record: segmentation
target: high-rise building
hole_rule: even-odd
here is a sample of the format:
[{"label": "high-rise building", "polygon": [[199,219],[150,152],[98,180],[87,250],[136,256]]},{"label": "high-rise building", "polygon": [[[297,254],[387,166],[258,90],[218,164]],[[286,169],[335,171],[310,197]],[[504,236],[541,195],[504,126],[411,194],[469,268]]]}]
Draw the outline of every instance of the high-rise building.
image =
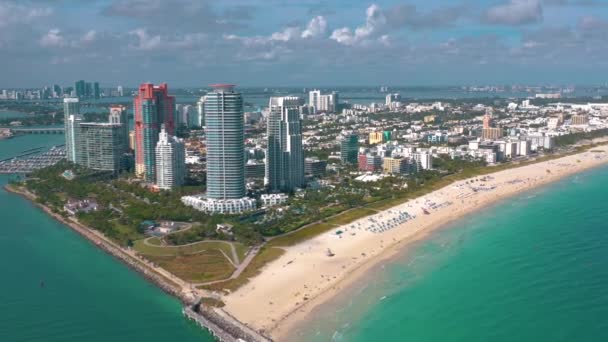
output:
[{"label": "high-rise building", "polygon": [[313,108],[313,112],[321,111],[320,110],[321,91],[319,90],[313,90],[309,92],[309,101],[308,105]]},{"label": "high-rise building", "polygon": [[64,118],[65,136],[66,156],[68,160],[72,162],[76,162],[76,153],[75,149],[76,143],[76,123],[80,118],[80,106],[78,98],[64,98]]},{"label": "high-rise building", "polygon": [[76,140],[77,144],[75,149],[76,163],[91,169],[101,171],[108,171],[117,174],[126,167],[124,160],[128,147],[128,143],[124,135],[122,124],[118,123],[77,122],[76,126],[77,136]]},{"label": "high-rise building", "polygon": [[320,160],[317,158],[305,158],[305,174],[314,177],[320,176],[324,174],[325,174],[327,166],[327,161],[325,160]]},{"label": "high-rise building", "polygon": [[100,90],[99,84],[98,82],[94,82],[93,85],[93,95],[95,99],[99,99],[101,95]]},{"label": "high-rise building", "polygon": [[135,136],[135,132],[134,130],[130,130],[129,133],[129,148],[133,151],[135,150],[136,142]]},{"label": "high-rise building", "polygon": [[123,87],[122,86],[118,86],[117,89],[117,94],[119,97],[123,97],[124,95]]},{"label": "high-rise building", "polygon": [[304,155],[302,145],[302,134],[301,121],[299,112],[300,100],[298,97],[271,97],[269,101],[269,113],[267,119],[267,125],[268,145],[266,157],[266,169],[265,182],[272,192],[279,191],[291,192],[304,186]]},{"label": "high-rise building", "polygon": [[160,125],[164,124],[167,133],[173,136],[175,127],[174,122],[175,98],[168,95],[168,88],[166,83],[156,86],[150,83],[145,83],[140,85],[137,96],[134,99],[135,127],[135,169],[136,175],[149,182],[155,182],[156,164],[155,159],[156,157],[155,150],[160,131]]},{"label": "high-rise building", "polygon": [[92,97],[93,95],[93,86],[91,82],[85,82],[85,92],[84,96],[87,97]]},{"label": "high-rise building", "polygon": [[217,84],[212,86],[214,90],[205,96],[204,107],[206,125],[207,147],[207,197],[213,199],[238,199],[244,197],[246,193],[244,172],[245,168],[244,153],[244,123],[243,102],[241,94],[234,90],[234,85],[222,84]]},{"label": "high-rise building", "polygon": [[80,80],[75,82],[75,96],[79,98],[84,98],[85,96],[85,82],[84,80]]},{"label": "high-rise building", "polygon": [[156,147],[156,185],[159,189],[170,190],[183,184],[186,172],[185,163],[185,151],[184,142],[176,137],[171,136],[165,131],[164,127],[162,127]]},{"label": "high-rise building", "polygon": [[341,157],[341,162],[344,164],[358,164],[359,139],[357,134],[351,133],[353,134],[348,134],[341,137],[340,145]]},{"label": "high-rise building", "polygon": [[483,118],[483,129],[486,129],[491,128],[492,124],[492,118],[489,113],[486,113]]},{"label": "high-rise building", "polygon": [[56,84],[54,85],[53,86],[53,97],[61,97],[63,94],[61,86],[60,86]]},{"label": "high-rise building", "polygon": [[201,127],[205,126],[205,121],[204,104],[204,100],[205,96],[201,97],[197,103],[197,109],[199,126]]},{"label": "high-rise building", "polygon": [[399,93],[394,93],[392,94],[387,94],[385,100],[385,104],[387,107],[391,107],[395,102],[399,102],[401,101],[401,97]]},{"label": "high-rise building", "polygon": [[[113,124],[121,124],[121,140],[125,142],[125,144],[129,144],[129,132],[128,119],[127,108],[122,105],[113,105],[108,109],[110,109],[109,122]],[[128,147],[127,145],[125,151]]]},{"label": "high-rise building", "polygon": [[383,141],[383,133],[381,132],[373,132],[369,133],[369,144],[375,144],[382,143]]}]

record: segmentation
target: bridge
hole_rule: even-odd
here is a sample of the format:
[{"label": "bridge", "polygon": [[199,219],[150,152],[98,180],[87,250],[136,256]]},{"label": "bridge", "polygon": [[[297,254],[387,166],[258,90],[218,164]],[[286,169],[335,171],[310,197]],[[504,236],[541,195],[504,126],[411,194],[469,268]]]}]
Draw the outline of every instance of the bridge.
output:
[{"label": "bridge", "polygon": [[12,128],[10,129],[13,134],[63,134],[65,133],[65,129],[63,128]]}]

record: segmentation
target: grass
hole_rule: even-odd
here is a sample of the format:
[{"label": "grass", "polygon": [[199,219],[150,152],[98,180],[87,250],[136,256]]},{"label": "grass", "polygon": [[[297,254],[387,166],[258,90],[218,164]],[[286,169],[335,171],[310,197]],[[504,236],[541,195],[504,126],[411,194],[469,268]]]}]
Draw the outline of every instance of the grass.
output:
[{"label": "grass", "polygon": [[360,218],[365,217],[377,213],[377,211],[375,210],[363,207],[364,208],[359,208],[347,211],[342,213],[325,221],[329,224],[338,225],[342,225],[347,224],[356,220]]},{"label": "grass", "polygon": [[272,261],[277,259],[285,253],[284,249],[264,246],[260,251],[252,260],[246,269],[242,272],[238,278],[215,284],[198,287],[204,289],[220,291],[234,291],[248,282],[250,278],[254,277],[260,273],[263,267]]},{"label": "grass", "polygon": [[151,261],[170,272],[176,276],[186,281],[197,283],[223,279],[230,277],[235,268],[229,263],[221,252],[217,250],[207,250],[196,254],[171,256],[145,256]]},{"label": "grass", "polygon": [[153,237],[148,240],[148,243],[152,245],[159,246],[161,245],[161,240],[157,237]]},{"label": "grass", "polygon": [[[212,241],[202,241],[197,243],[181,246],[156,246],[156,242],[160,245],[160,240],[157,238],[153,238],[148,241],[155,245],[154,247],[144,243],[144,240],[135,241],[134,248],[137,252],[146,256],[185,256],[195,254],[204,251],[223,251],[232,261],[236,263],[236,260],[232,260],[232,251],[229,244],[233,244],[241,261],[242,260],[246,247],[239,243]],[[153,241],[155,239],[159,241]]]},{"label": "grass", "polygon": [[287,246],[291,246],[301,242],[312,238],[320,234],[335,228],[337,227],[326,222],[318,222],[304,227],[292,233],[280,236],[270,241],[266,246],[270,247]]}]

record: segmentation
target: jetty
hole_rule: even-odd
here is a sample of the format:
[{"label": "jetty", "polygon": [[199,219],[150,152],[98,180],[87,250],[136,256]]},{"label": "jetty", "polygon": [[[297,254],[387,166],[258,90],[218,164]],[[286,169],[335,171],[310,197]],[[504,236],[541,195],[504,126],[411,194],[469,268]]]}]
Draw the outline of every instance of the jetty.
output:
[{"label": "jetty", "polygon": [[272,339],[252,329],[236,319],[220,308],[205,306],[199,304],[192,306],[185,306],[182,311],[185,317],[194,321],[202,327],[209,331],[215,338],[221,342],[272,342]]},{"label": "jetty", "polygon": [[54,128],[55,127],[50,127],[48,128],[11,128],[10,130],[14,135],[19,134],[63,134],[65,133],[65,129],[60,127]]}]

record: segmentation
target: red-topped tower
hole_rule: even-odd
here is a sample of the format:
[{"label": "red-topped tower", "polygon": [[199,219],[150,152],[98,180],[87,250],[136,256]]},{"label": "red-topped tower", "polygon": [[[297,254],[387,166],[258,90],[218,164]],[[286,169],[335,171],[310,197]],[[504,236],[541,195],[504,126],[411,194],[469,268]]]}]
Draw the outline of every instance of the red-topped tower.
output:
[{"label": "red-topped tower", "polygon": [[144,179],[149,182],[156,182],[155,167],[155,148],[159,138],[160,127],[164,124],[166,132],[173,136],[175,128],[174,122],[175,97],[168,95],[168,88],[166,82],[156,86],[150,83],[142,83],[139,88],[138,93],[134,99],[135,133],[135,168],[137,176]]}]

